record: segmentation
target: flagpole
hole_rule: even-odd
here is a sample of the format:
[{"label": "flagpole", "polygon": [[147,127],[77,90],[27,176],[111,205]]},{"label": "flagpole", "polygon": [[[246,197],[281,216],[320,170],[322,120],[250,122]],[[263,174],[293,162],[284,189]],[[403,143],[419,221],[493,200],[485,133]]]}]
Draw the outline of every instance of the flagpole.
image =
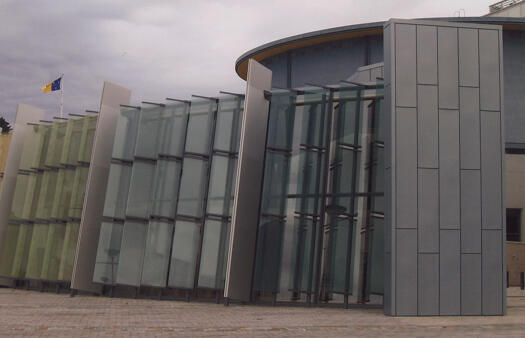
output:
[{"label": "flagpole", "polygon": [[65,75],[61,74],[60,86],[61,90],[60,108],[60,117],[63,118],[63,76]]}]

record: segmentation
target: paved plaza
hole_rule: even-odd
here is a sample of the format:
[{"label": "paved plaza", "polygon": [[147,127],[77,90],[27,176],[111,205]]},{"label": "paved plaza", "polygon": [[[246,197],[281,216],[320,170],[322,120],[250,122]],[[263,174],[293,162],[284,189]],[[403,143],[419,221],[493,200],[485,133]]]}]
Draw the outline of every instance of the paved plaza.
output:
[{"label": "paved plaza", "polygon": [[420,337],[485,336],[525,337],[525,292],[515,288],[509,289],[508,306],[508,315],[503,317],[409,317],[399,318],[383,316],[382,309],[362,309],[320,308],[254,306],[234,305],[227,307],[213,303],[114,298],[78,295],[74,297],[70,295],[0,288],[0,336],[36,336],[59,337],[100,336],[154,336],[204,336],[211,337],[248,336],[303,336],[307,337],[368,336],[416,336]]}]

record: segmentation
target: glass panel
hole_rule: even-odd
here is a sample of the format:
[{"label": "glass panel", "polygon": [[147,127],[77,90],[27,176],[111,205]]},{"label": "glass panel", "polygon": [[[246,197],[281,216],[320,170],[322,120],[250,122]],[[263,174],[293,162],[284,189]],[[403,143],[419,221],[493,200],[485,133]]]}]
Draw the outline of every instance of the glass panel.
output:
[{"label": "glass panel", "polygon": [[140,114],[140,110],[136,108],[122,107],[118,118],[116,127],[112,157],[118,159],[131,161],[133,158],[137,134],[138,122]]},{"label": "glass panel", "polygon": [[371,228],[369,236],[369,249],[370,255],[368,267],[368,277],[367,279],[369,292],[373,294],[383,294],[384,290],[384,248],[384,220],[379,218],[371,218]]},{"label": "glass panel", "polygon": [[198,100],[192,101],[191,105],[188,125],[186,139],[185,152],[188,152],[202,154],[208,154],[210,146],[210,138],[212,127],[214,110],[216,109],[216,103],[212,100]]},{"label": "glass panel", "polygon": [[10,216],[10,220],[18,220],[22,219],[23,212],[24,208],[24,203],[26,196],[26,190],[29,183],[29,174],[18,174],[17,176],[15,188],[13,198]]},{"label": "glass panel", "polygon": [[68,222],[65,231],[63,248],[62,250],[58,275],[58,280],[66,281],[70,281],[71,279],[74,262],[76,251],[80,223],[76,222]]},{"label": "glass panel", "polygon": [[[349,277],[348,286],[349,294],[352,294],[353,278],[353,264],[354,252],[355,230],[350,219],[332,219],[329,236],[328,253],[327,290],[332,292],[341,293],[345,293],[345,284],[347,269],[349,269]],[[348,250],[350,246],[351,258],[347,265]],[[349,235],[349,228],[351,232]]]},{"label": "glass panel", "polygon": [[45,161],[47,156],[47,152],[49,147],[49,140],[51,137],[51,126],[53,125],[47,124],[40,124],[42,125],[35,126],[36,130],[37,138],[35,145],[36,150],[34,154],[33,159],[31,166],[32,169],[44,169],[45,165]]},{"label": "glass panel", "polygon": [[89,171],[89,167],[77,167],[75,170],[75,174],[73,184],[71,196],[71,201],[69,206],[68,217],[77,219],[81,219],[86,186]]},{"label": "glass panel", "polygon": [[7,277],[11,277],[11,274],[13,265],[13,261],[16,249],[18,238],[18,234],[20,227],[18,224],[9,224],[7,228],[6,237],[2,251],[2,255],[0,258],[0,276]]},{"label": "glass panel", "polygon": [[117,223],[103,222],[100,229],[100,233],[95,266],[93,276],[93,281],[96,283],[108,284],[113,285],[116,281],[116,276],[118,268],[123,227],[123,224]]},{"label": "glass panel", "polygon": [[287,154],[267,152],[265,164],[264,183],[263,188],[261,213],[280,216],[284,215],[286,206],[286,197],[288,190],[288,184],[290,168],[290,156]]},{"label": "glass panel", "polygon": [[38,200],[38,204],[35,217],[39,219],[48,219],[53,217],[54,215],[52,214],[54,197],[57,185],[58,170],[52,170],[50,171],[45,171],[43,175],[43,179],[41,187],[40,194]]},{"label": "glass panel", "polygon": [[57,185],[56,192],[54,198],[54,202],[52,214],[57,219],[66,219],[68,216],[69,207],[71,203],[73,184],[75,173],[75,169],[59,169],[57,181]]},{"label": "glass panel", "polygon": [[51,134],[45,161],[45,165],[49,167],[59,167],[65,142],[65,138],[67,126],[67,121],[61,120],[57,120],[53,122],[51,130]]},{"label": "glass panel", "polygon": [[24,137],[22,151],[20,156],[19,169],[22,170],[32,170],[34,160],[37,155],[38,149],[39,136],[38,131],[39,126],[33,125],[28,125],[26,129],[26,133]]},{"label": "glass panel", "polygon": [[126,211],[126,216],[145,218],[149,218],[149,209],[155,169],[155,162],[148,162],[134,161],[132,168],[132,172]]},{"label": "glass panel", "polygon": [[[384,181],[385,177],[384,170],[384,148],[378,147],[374,147],[374,161],[371,176],[372,183],[371,186],[371,192],[384,193]],[[377,196],[373,197],[372,196],[371,211],[382,213],[384,212],[384,196]]]},{"label": "glass panel", "polygon": [[230,152],[238,152],[239,141],[240,137],[241,123],[244,99],[238,96],[225,96],[219,98],[219,102],[214,143],[214,149]]},{"label": "glass panel", "polygon": [[[16,278],[26,278],[26,269],[28,265],[28,256],[32,245],[33,233],[34,226],[31,224],[24,224],[19,225],[18,237],[17,238],[15,254],[13,260],[12,268],[11,273],[11,277]],[[37,233],[37,237],[40,238],[38,235]]]},{"label": "glass panel", "polygon": [[235,175],[237,164],[237,159],[218,155],[212,157],[212,165],[210,177],[210,181],[207,204],[207,213],[227,216],[231,215],[231,210],[233,206],[233,199],[235,187]]},{"label": "glass panel", "polygon": [[319,215],[320,211],[320,197],[322,185],[322,172],[324,168],[324,156],[319,153],[309,151],[301,150],[299,157],[299,165],[297,191],[300,197],[296,198],[296,210],[304,214]]},{"label": "glass panel", "polygon": [[121,219],[125,219],[125,214],[128,197],[129,186],[131,177],[131,165],[111,163],[108,179],[103,216]]},{"label": "glass panel", "polygon": [[160,106],[154,106],[145,104],[141,109],[135,151],[135,156],[147,158],[156,159],[157,155],[160,132],[160,115],[164,108]]},{"label": "glass panel", "polygon": [[88,163],[90,162],[94,139],[95,131],[96,129],[98,116],[94,115],[88,115],[83,118],[83,123],[81,141],[78,162]]},{"label": "glass panel", "polygon": [[161,116],[162,120],[161,127],[161,134],[160,138],[161,142],[159,150],[160,154],[172,156],[182,157],[184,149],[184,142],[185,142],[189,108],[189,104],[185,103],[179,103],[175,104],[167,104]]},{"label": "glass panel", "polygon": [[267,147],[272,148],[286,150],[291,149],[292,145],[295,116],[295,104],[296,94],[291,92],[278,92],[272,91],[272,95],[270,103],[269,117],[267,143]]},{"label": "glass panel", "polygon": [[176,161],[157,160],[152,201],[152,207],[151,214],[157,216],[172,218],[174,218],[175,214],[176,199],[178,194],[181,169],[181,163]]},{"label": "glass panel", "polygon": [[319,225],[311,219],[295,217],[294,224],[294,237],[292,259],[292,277],[290,280],[290,288],[295,291],[299,292],[314,292],[316,284],[316,279],[313,273],[317,262],[316,255],[318,232]]},{"label": "glass panel", "polygon": [[281,260],[283,247],[284,233],[284,222],[278,219],[264,218],[259,222],[256,255],[256,262],[253,286],[254,290],[260,291],[279,292],[279,285],[281,266]]},{"label": "glass panel", "polygon": [[173,240],[171,262],[169,273],[168,287],[189,288],[193,288],[194,284],[195,266],[199,242],[200,224],[192,222],[182,221],[176,221]]},{"label": "glass panel", "polygon": [[37,203],[40,196],[41,188],[43,177],[41,173],[31,173],[29,176],[28,184],[27,186],[25,199],[23,205],[22,218],[26,220],[32,220],[35,216]]},{"label": "glass panel", "polygon": [[54,224],[50,224],[46,243],[45,248],[42,266],[41,279],[48,280],[56,280],[58,277],[58,273],[60,266],[61,255],[65,236],[66,227],[66,223]]},{"label": "glass panel", "polygon": [[181,183],[177,207],[177,214],[198,217],[202,217],[203,199],[207,169],[207,161],[193,158],[184,158]]},{"label": "glass panel", "polygon": [[141,275],[145,248],[147,231],[147,223],[132,221],[125,221],[124,226],[120,251],[121,255],[120,256],[117,277],[117,284],[136,286],[140,286]]},{"label": "glass panel", "polygon": [[148,229],[142,274],[142,278],[141,285],[145,285],[159,287],[166,287],[171,244],[173,228],[173,224],[159,221],[150,221]]},{"label": "glass panel", "polygon": [[202,288],[223,289],[226,276],[226,271],[227,255],[230,232],[230,224],[231,223],[208,219],[205,223],[199,275],[198,286]]},{"label": "glass panel", "polygon": [[[27,267],[26,278],[31,279],[40,279],[41,277],[43,261],[47,240],[49,228],[49,224],[39,223],[41,224],[34,224],[28,257],[27,262]],[[19,235],[19,242],[17,246],[17,251],[21,241]]]},{"label": "glass panel", "polygon": [[360,153],[345,149],[339,149],[338,148],[333,170],[333,192],[335,196],[332,200],[331,207],[336,208],[338,213],[343,213],[350,214],[352,198],[350,195],[353,191],[352,188],[353,180],[352,175],[354,171],[354,161],[356,158],[357,162],[355,165],[356,171],[356,190],[359,179],[359,173]]},{"label": "glass panel", "polygon": [[324,148],[326,143],[325,136],[327,132],[327,121],[329,106],[328,108],[329,92],[322,90],[320,91],[315,91],[306,93],[303,95],[305,104],[302,111],[301,144],[323,148]]},{"label": "glass panel", "polygon": [[0,173],[2,173],[2,175],[5,170],[5,167],[8,155],[9,148],[12,134],[12,132],[8,132],[10,133],[0,133]]},{"label": "glass panel", "polygon": [[68,165],[76,165],[78,159],[82,138],[82,133],[84,122],[84,118],[71,118],[68,122],[65,139],[64,150],[62,154],[61,163]]}]

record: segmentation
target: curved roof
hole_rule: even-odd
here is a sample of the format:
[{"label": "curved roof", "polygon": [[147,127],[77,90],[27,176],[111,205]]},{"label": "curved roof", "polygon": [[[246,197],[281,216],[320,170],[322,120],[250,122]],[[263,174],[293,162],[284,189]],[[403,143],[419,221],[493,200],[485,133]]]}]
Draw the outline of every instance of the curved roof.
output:
[{"label": "curved roof", "polygon": [[[380,22],[376,22],[337,27],[297,35],[270,42],[250,50],[242,55],[236,60],[235,67],[237,73],[242,79],[246,79],[247,73],[247,65],[250,58],[260,61],[287,51],[332,41],[382,34],[383,30],[384,21]],[[421,20],[439,20],[455,22],[491,24],[497,24],[502,25],[504,30],[525,30],[525,18],[493,17],[451,17],[447,18],[426,18]]]}]

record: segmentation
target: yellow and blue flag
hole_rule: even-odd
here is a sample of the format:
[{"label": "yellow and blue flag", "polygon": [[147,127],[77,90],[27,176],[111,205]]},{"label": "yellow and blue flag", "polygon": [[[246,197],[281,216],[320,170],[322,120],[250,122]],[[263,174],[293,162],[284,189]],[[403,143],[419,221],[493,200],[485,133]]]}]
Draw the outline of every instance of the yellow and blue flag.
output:
[{"label": "yellow and blue flag", "polygon": [[42,87],[41,88],[43,91],[47,93],[48,92],[59,90],[61,89],[61,83],[62,77],[59,78],[53,81]]}]

